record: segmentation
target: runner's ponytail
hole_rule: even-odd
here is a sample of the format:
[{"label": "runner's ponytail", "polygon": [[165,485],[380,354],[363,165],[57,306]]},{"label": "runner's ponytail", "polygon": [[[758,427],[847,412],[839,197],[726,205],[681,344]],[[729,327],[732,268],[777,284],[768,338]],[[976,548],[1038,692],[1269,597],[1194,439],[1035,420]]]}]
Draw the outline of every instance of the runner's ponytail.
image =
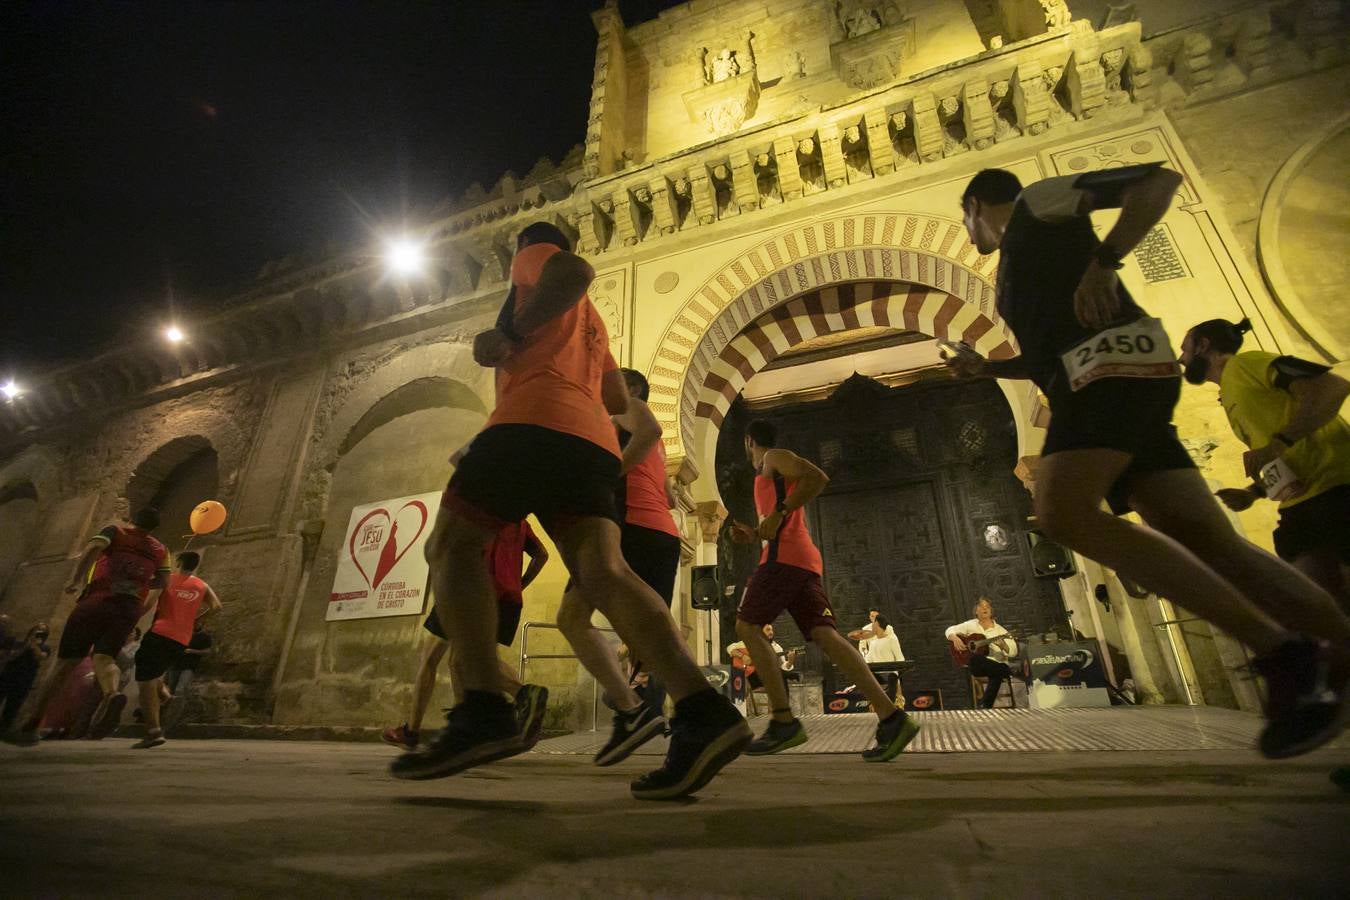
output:
[{"label": "runner's ponytail", "polygon": [[1209,343],[1211,351],[1228,354],[1237,353],[1244,341],[1244,335],[1252,330],[1252,323],[1247,317],[1236,323],[1223,319],[1211,319],[1194,326],[1190,331],[1191,340],[1206,339]]}]

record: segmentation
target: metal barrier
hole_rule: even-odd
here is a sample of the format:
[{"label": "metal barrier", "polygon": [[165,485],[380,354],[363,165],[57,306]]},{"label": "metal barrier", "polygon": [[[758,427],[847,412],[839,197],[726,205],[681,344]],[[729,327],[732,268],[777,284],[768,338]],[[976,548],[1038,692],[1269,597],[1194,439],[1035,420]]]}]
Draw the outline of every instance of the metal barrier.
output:
[{"label": "metal barrier", "polygon": [[[544,628],[554,630],[560,630],[556,623],[526,621],[522,626],[520,644],[518,676],[522,683],[525,681],[525,672],[527,664],[532,660],[556,659],[578,659],[574,653],[530,654],[528,650],[528,636],[531,628]],[[592,721],[590,732],[597,732],[599,697],[598,681],[593,679]],[[612,628],[595,626],[596,630],[611,634],[617,634]]]}]

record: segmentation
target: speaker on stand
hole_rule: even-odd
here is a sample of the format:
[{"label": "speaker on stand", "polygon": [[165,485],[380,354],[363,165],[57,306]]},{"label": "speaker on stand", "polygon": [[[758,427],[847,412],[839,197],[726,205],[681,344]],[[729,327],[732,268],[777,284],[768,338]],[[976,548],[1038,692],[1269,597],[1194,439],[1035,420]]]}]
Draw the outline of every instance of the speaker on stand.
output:
[{"label": "speaker on stand", "polygon": [[718,565],[691,566],[690,604],[692,608],[706,613],[705,634],[706,657],[710,664],[714,663],[718,658],[713,645],[713,617],[720,608],[722,593],[717,575]]},{"label": "speaker on stand", "polygon": [[1071,552],[1066,548],[1046,538],[1038,530],[1026,532],[1030,550],[1033,574],[1037,577],[1063,579],[1075,575],[1076,571]]}]

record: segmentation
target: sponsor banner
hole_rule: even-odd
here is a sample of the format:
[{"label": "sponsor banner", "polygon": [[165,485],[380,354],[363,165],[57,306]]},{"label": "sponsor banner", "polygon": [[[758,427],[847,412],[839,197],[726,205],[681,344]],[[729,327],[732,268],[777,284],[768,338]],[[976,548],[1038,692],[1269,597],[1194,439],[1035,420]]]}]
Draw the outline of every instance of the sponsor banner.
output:
[{"label": "sponsor banner", "polygon": [[428,568],[423,551],[440,498],[439,492],[397,498],[354,508],[340,549],[325,620],[330,621],[419,614],[423,612],[428,591]]}]

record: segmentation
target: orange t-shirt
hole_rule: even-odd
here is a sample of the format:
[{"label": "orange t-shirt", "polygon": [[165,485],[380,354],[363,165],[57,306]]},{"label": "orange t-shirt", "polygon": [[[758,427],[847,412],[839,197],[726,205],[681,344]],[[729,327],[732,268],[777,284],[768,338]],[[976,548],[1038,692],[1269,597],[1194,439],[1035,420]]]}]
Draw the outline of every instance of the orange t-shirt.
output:
[{"label": "orange t-shirt", "polygon": [[679,533],[669,508],[666,493],[666,455],[663,446],[659,441],[643,459],[626,473],[625,495],[626,505],[625,522],[678,537]]},{"label": "orange t-shirt", "polygon": [[[530,424],[581,437],[620,457],[616,434],[603,404],[601,392],[602,376],[618,366],[608,349],[608,336],[605,324],[588,297],[583,297],[575,306],[529,335],[497,369],[497,404],[486,425]],[[511,280],[516,290],[516,317],[529,306],[546,260],[561,249],[551,244],[534,244],[519,251],[512,261]]]},{"label": "orange t-shirt", "polygon": [[[775,562],[800,568],[818,574],[823,574],[822,557],[807,528],[803,508],[797,508],[787,514],[775,538],[764,543],[760,563]],[[767,516],[775,510],[779,501],[790,495],[796,483],[779,476],[772,478],[757,474],[754,483],[754,496],[756,509],[761,519]]]}]

